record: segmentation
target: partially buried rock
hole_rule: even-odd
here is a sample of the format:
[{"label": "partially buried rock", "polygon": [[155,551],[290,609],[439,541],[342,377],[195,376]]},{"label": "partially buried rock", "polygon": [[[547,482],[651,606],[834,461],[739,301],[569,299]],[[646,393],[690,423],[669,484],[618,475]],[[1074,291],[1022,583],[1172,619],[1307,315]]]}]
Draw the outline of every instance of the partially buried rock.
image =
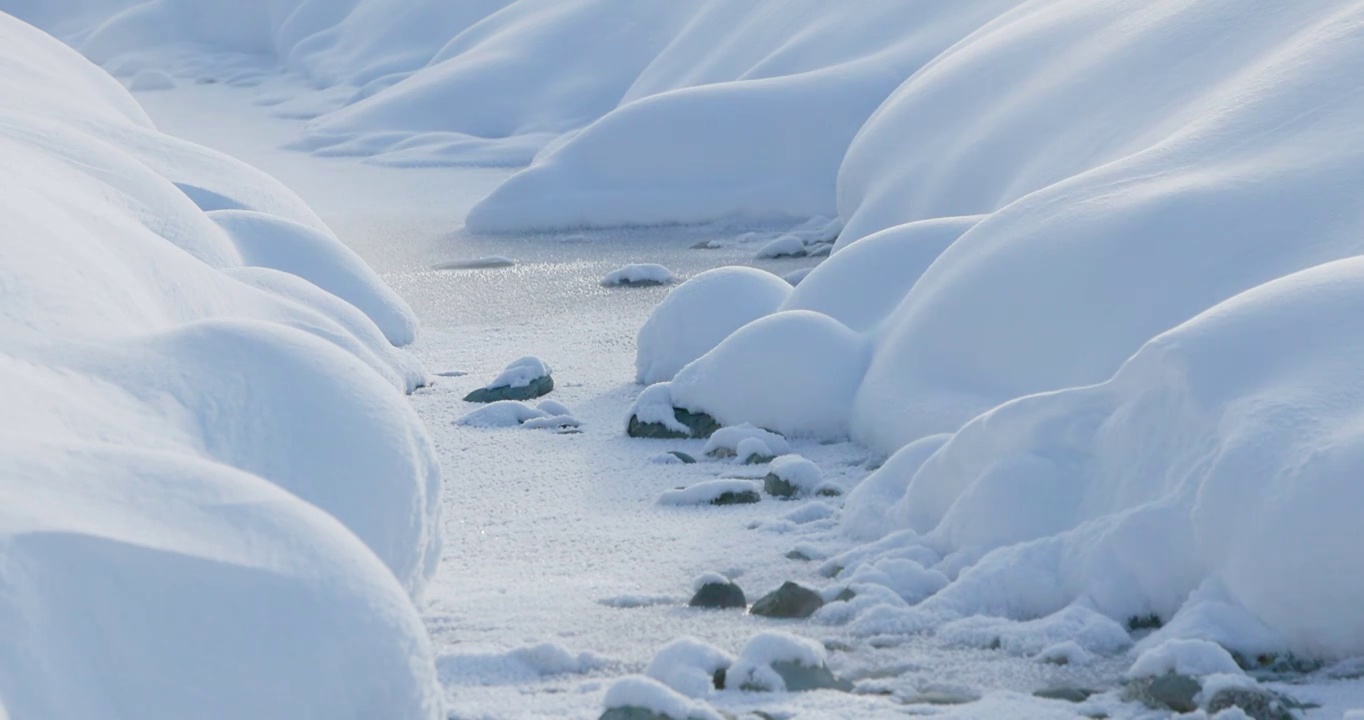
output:
[{"label": "partially buried rock", "polygon": [[1035,691],[1033,695],[1039,698],[1057,700],[1074,703],[1078,703],[1083,702],[1098,691],[1086,689],[1070,687],[1059,687]]},{"label": "partially buried rock", "polygon": [[696,462],[694,457],[684,452],[674,450],[667,453],[675,457],[684,464],[695,464]]},{"label": "partially buried rock", "polygon": [[824,601],[818,593],[788,580],[777,590],[757,600],[750,610],[751,614],[774,618],[807,618],[824,605]]},{"label": "partially buried rock", "polygon": [[1260,688],[1246,687],[1228,687],[1217,691],[1208,702],[1206,708],[1210,716],[1235,706],[1254,720],[1294,720],[1294,715],[1289,711],[1281,697],[1269,691]]},{"label": "partially buried rock", "polygon": [[690,607],[726,609],[727,608],[743,608],[747,606],[747,600],[742,590],[737,584],[727,581],[723,582],[711,581],[702,585],[688,603]]},{"label": "partially buried rock", "polygon": [[759,493],[753,490],[743,490],[741,491],[728,491],[721,494],[711,501],[711,505],[721,506],[757,503],[761,501],[761,497]]},{"label": "partially buried rock", "polygon": [[472,392],[464,398],[466,402],[489,403],[506,400],[527,400],[546,395],[554,389],[554,383],[549,366],[537,357],[528,356],[519,359],[507,366],[501,374],[486,386]]},{"label": "partially buried rock", "polygon": [[1168,673],[1162,675],[1138,678],[1129,681],[1124,690],[1123,698],[1127,700],[1140,702],[1155,709],[1170,710],[1181,713],[1192,712],[1198,708],[1195,698],[1201,690],[1200,682],[1190,677],[1174,673]]},{"label": "partially buried rock", "polygon": [[848,692],[852,690],[853,684],[849,681],[836,677],[826,665],[812,667],[792,661],[774,661],[770,666],[783,680],[788,692],[798,692],[823,689],[830,689]]},{"label": "partially buried rock", "polygon": [[666,439],[709,438],[720,426],[713,417],[704,413],[694,413],[678,408],[673,408],[674,421],[682,427],[671,427],[661,422],[649,422],[641,421],[638,415],[631,415],[626,433],[630,436],[638,438]]}]

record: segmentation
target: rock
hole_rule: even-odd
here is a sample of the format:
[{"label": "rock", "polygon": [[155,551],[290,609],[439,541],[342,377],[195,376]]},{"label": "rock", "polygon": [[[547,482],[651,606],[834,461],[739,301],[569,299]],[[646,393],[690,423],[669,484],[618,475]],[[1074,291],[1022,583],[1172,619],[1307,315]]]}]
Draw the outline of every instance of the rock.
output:
[{"label": "rock", "polygon": [[712,680],[713,685],[716,690],[724,690],[727,673],[727,668],[722,667],[716,670],[713,675]]},{"label": "rock", "polygon": [[1059,687],[1035,691],[1033,695],[1038,698],[1058,700],[1074,703],[1078,703],[1083,702],[1099,691],[1069,687]]},{"label": "rock", "polygon": [[757,503],[761,501],[761,496],[758,492],[751,490],[737,491],[739,492],[730,491],[724,492],[711,501],[710,504],[720,506]]},{"label": "rock", "polygon": [[468,402],[483,403],[490,403],[505,400],[511,400],[522,401],[536,398],[547,394],[554,389],[554,382],[551,376],[544,376],[533,380],[527,385],[516,387],[509,385],[487,388],[480,388],[470,393],[463,399]]},{"label": "rock", "polygon": [[743,464],[752,465],[758,465],[767,464],[773,461],[776,456],[759,453],[755,453],[747,456]]},{"label": "rock", "polygon": [[1123,696],[1125,700],[1141,702],[1155,709],[1166,709],[1181,713],[1192,712],[1198,708],[1194,698],[1201,690],[1200,682],[1190,677],[1173,673],[1163,675],[1133,679],[1126,685]]},{"label": "rock", "polygon": [[802,552],[798,550],[793,550],[786,553],[785,557],[788,559],[804,562],[812,561],[813,559]]},{"label": "rock", "polygon": [[943,684],[933,684],[923,688],[914,696],[905,702],[911,704],[948,705],[959,705],[971,703],[980,700],[981,696],[979,692],[967,687]]},{"label": "rock", "polygon": [[836,677],[825,664],[814,668],[791,661],[779,661],[771,664],[771,668],[782,678],[787,690],[791,692],[798,692],[822,689],[830,689],[846,692],[852,691],[853,686],[852,682]]},{"label": "rock", "polygon": [[845,588],[835,597],[835,601],[840,601],[845,602],[850,601],[856,597],[856,592],[849,588]]},{"label": "rock", "polygon": [[626,706],[608,709],[600,716],[599,720],[688,720],[685,718],[675,718],[644,708],[636,706]]},{"label": "rock", "polygon": [[814,591],[792,582],[787,581],[777,590],[761,598],[752,605],[751,614],[775,618],[807,618],[825,604],[822,597]]},{"label": "rock", "polygon": [[674,418],[689,429],[686,433],[675,430],[661,423],[640,422],[637,416],[631,416],[626,433],[631,437],[659,439],[709,438],[721,426],[710,415],[703,413],[694,413],[674,407]]},{"label": "rock", "polygon": [[689,607],[712,608],[743,608],[747,606],[746,596],[738,585],[734,583],[709,582],[702,586],[689,601]]},{"label": "rock", "polygon": [[797,489],[790,483],[773,473],[768,473],[764,478],[764,491],[768,494],[776,497],[789,499],[795,496]]},{"label": "rock", "polygon": [[1207,703],[1206,709],[1209,715],[1234,707],[1238,708],[1255,720],[1294,720],[1294,716],[1288,709],[1285,702],[1277,695],[1264,689],[1248,687],[1228,687],[1217,691]]},{"label": "rock", "polygon": [[823,497],[840,497],[844,492],[839,487],[832,485],[823,485],[816,490],[816,496]]},{"label": "rock", "polygon": [[667,453],[679,459],[683,464],[694,464],[697,462],[694,457],[684,452],[674,450]]}]

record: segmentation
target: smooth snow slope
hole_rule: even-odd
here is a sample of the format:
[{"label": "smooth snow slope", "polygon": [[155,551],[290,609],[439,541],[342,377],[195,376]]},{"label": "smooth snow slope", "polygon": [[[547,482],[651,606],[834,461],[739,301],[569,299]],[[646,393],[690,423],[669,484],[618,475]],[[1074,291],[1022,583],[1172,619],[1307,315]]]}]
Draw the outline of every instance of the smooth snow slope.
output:
[{"label": "smooth snow slope", "polygon": [[[409,310],[288,191],[232,159],[162,136],[117,82],[54,39],[4,14],[0,17],[0,243],[0,559],[0,688],[0,701],[13,717],[439,717],[441,704],[428,640],[408,596],[420,594],[438,559],[439,470],[426,433],[403,394],[425,380],[424,370],[349,300],[364,298],[387,328],[416,329]],[[227,234],[207,211],[227,206],[310,237],[285,259],[247,251],[258,230],[236,226]]]}]

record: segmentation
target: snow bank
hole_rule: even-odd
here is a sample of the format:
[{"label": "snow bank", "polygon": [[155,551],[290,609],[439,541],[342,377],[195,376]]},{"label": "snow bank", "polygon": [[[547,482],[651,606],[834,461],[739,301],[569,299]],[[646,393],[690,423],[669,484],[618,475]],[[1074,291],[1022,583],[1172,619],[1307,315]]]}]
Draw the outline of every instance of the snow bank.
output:
[{"label": "snow bank", "polygon": [[942,566],[955,582],[923,604],[925,611],[1033,618],[1081,601],[1116,620],[1156,614],[1189,635],[1216,633],[1211,624],[1244,629],[1216,639],[1236,649],[1259,652],[1270,638],[1274,648],[1319,658],[1364,651],[1364,626],[1355,610],[1364,599],[1361,529],[1348,515],[1364,498],[1356,478],[1363,468],[1358,417],[1364,394],[1354,360],[1364,348],[1364,259],[1328,263],[1257,287],[1152,340],[1107,383],[1017,399],[973,420],[913,471],[902,497],[889,512],[892,526],[910,528],[904,543],[920,542],[946,558]]},{"label": "snow bank", "polygon": [[827,316],[807,311],[789,311],[767,316],[745,326],[677,373],[670,386],[674,405],[694,412],[703,411],[723,424],[751,423],[790,436],[829,438],[846,437],[853,400],[868,357],[863,338]]},{"label": "snow bank", "polygon": [[14,717],[186,717],[203,712],[245,717],[366,716],[431,719],[442,715],[430,648],[410,598],[420,594],[438,559],[439,469],[425,431],[402,393],[426,377],[414,360],[391,346],[362,310],[311,282],[311,271],[326,268],[341,247],[329,236],[295,255],[298,273],[246,265],[241,250],[199,204],[234,197],[259,213],[282,207],[289,221],[315,221],[288,193],[267,197],[278,184],[234,161],[159,135],[118,83],[52,39],[0,13],[0,202],[0,423],[0,634],[16,640],[0,648],[0,696]]},{"label": "snow bank", "polygon": [[776,311],[792,290],[791,286],[772,273],[745,267],[723,267],[701,273],[672,289],[637,333],[636,382],[648,385],[670,380],[682,367],[711,350],[734,331],[752,321]]}]

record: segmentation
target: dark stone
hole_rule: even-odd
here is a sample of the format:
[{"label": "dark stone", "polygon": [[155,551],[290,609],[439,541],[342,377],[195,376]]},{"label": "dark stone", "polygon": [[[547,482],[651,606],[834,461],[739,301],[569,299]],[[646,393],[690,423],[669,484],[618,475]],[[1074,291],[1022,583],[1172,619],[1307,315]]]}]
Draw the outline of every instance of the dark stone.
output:
[{"label": "dark stone", "polygon": [[674,450],[667,452],[680,460],[683,464],[694,464],[698,461],[692,456],[684,452]]},{"label": "dark stone", "polygon": [[841,601],[845,602],[850,601],[856,597],[856,592],[849,588],[844,588],[835,598],[836,601]]},{"label": "dark stone", "polygon": [[756,491],[750,490],[745,490],[741,491],[726,491],[710,501],[710,504],[720,506],[757,503],[761,501],[761,496]]},{"label": "dark stone", "polygon": [[554,389],[553,377],[545,376],[536,379],[527,385],[521,387],[503,386],[492,388],[480,388],[470,393],[463,399],[467,402],[482,403],[489,403],[505,400],[511,400],[522,401],[537,398],[547,394]]},{"label": "dark stone", "polygon": [[741,588],[735,583],[727,583],[711,582],[703,585],[690,600],[689,606],[704,608],[743,608],[747,606],[747,600]]},{"label": "dark stone", "polygon": [[775,618],[807,618],[825,604],[822,597],[814,591],[788,581],[777,590],[761,598],[752,605],[751,614]]},{"label": "dark stone", "polygon": [[838,497],[843,494],[841,489],[834,486],[827,485],[819,488],[816,492],[816,496],[827,497]]},{"label": "dark stone", "polygon": [[1058,700],[1074,703],[1078,703],[1083,702],[1099,691],[1086,689],[1069,687],[1060,687],[1035,691],[1033,695],[1038,698]]},{"label": "dark stone", "polygon": [[727,668],[722,667],[722,668],[717,669],[713,675],[713,685],[716,690],[724,690],[727,672]]},{"label": "dark stone", "polygon": [[1208,702],[1206,709],[1210,716],[1235,706],[1255,720],[1295,720],[1293,715],[1279,696],[1264,689],[1245,687],[1230,687],[1217,691]]},{"label": "dark stone", "polygon": [[768,494],[778,498],[789,499],[794,498],[797,493],[797,488],[787,481],[774,473],[768,473],[764,478],[764,489]]},{"label": "dark stone", "polygon": [[1158,615],[1153,613],[1145,616],[1132,616],[1127,621],[1127,627],[1130,632],[1134,632],[1159,629],[1163,626],[1163,622]]},{"label": "dark stone", "polygon": [[648,709],[636,706],[626,706],[608,709],[600,716],[599,720],[688,720],[684,718],[676,718],[658,713]]},{"label": "dark stone", "polygon": [[785,556],[787,559],[805,562],[814,560],[799,550],[793,550],[788,552]]},{"label": "dark stone", "polygon": [[849,681],[836,677],[825,664],[814,668],[791,661],[781,661],[772,663],[771,667],[783,680],[787,690],[791,692],[798,692],[822,689],[830,689],[846,692],[853,690],[853,684]]},{"label": "dark stone", "polygon": [[748,456],[743,464],[754,465],[758,465],[771,463],[775,458],[775,456],[757,454]]},{"label": "dark stone", "polygon": [[1161,676],[1140,678],[1131,681],[1126,685],[1123,697],[1129,701],[1137,701],[1156,709],[1166,709],[1181,713],[1192,712],[1198,708],[1194,698],[1201,690],[1201,686],[1195,679],[1179,674],[1170,673]]},{"label": "dark stone", "polygon": [[645,279],[641,280],[622,280],[611,284],[616,287],[635,288],[641,288],[662,286],[668,283],[652,279]]},{"label": "dark stone", "polygon": [[674,408],[674,418],[690,430],[686,433],[676,431],[661,423],[646,423],[633,416],[629,420],[627,434],[632,437],[658,439],[709,438],[720,426],[712,417],[704,413],[694,413],[678,408]]}]

